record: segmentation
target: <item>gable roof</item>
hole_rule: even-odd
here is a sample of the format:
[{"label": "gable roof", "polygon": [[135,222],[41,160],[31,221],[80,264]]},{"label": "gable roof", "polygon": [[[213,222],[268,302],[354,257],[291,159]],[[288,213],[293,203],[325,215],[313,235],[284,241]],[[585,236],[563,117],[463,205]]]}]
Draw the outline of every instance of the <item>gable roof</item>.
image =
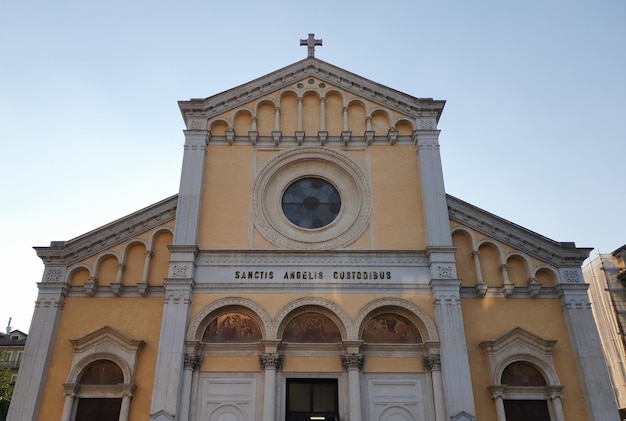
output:
[{"label": "gable roof", "polygon": [[445,100],[435,100],[431,98],[417,98],[377,83],[313,57],[309,57],[246,83],[204,99],[192,99],[185,101],[179,101],[179,108],[187,126],[191,116],[200,116],[208,118],[235,108],[245,103],[261,98],[269,93],[283,88],[308,77],[314,77],[325,82],[335,85],[358,96],[383,104],[389,108],[413,117],[428,115],[435,115],[438,122],[445,104]]}]

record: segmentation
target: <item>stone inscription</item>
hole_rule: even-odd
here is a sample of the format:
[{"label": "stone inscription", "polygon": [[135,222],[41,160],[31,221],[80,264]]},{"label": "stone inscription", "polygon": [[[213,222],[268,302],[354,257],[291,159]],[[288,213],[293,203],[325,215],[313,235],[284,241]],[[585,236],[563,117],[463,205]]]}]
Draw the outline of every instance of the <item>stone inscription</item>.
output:
[{"label": "stone inscription", "polygon": [[326,279],[339,280],[392,280],[392,273],[389,271],[334,271],[330,272],[318,271],[297,271],[249,270],[236,270],[233,275],[235,280],[272,280],[276,279],[289,280],[322,280]]}]

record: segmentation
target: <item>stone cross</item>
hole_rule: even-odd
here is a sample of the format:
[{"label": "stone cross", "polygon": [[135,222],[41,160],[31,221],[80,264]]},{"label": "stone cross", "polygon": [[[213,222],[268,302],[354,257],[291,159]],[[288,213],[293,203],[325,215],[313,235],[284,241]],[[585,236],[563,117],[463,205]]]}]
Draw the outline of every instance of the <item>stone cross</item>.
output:
[{"label": "stone cross", "polygon": [[311,34],[308,34],[308,39],[305,40],[303,39],[300,40],[300,46],[306,45],[308,50],[308,57],[314,57],[315,51],[315,46],[322,46],[322,40],[320,39],[315,39],[313,33],[309,33]]}]

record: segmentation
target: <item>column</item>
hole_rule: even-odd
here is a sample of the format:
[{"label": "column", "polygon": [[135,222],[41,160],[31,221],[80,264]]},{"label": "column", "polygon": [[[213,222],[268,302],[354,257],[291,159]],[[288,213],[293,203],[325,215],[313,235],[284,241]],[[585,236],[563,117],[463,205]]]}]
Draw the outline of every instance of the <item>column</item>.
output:
[{"label": "column", "polygon": [[274,131],[280,131],[280,109],[281,108],[277,107],[275,109],[275,118]]},{"label": "column", "polygon": [[483,296],[487,293],[488,286],[484,283],[480,261],[480,251],[472,251],[472,255],[474,262],[477,279],[476,289],[481,296]]},{"label": "column", "polygon": [[506,421],[506,416],[504,406],[504,386],[490,386],[488,389],[491,393],[496,407],[497,421]]},{"label": "column", "polygon": [[348,371],[349,395],[349,421],[361,421],[361,404],[360,381],[360,371],[363,366],[364,358],[361,354],[352,353],[341,355],[342,366]]},{"label": "column", "polygon": [[61,417],[61,421],[71,421],[71,419],[73,404],[75,395],[73,391],[68,391],[66,390],[65,394],[65,398],[63,410]]},{"label": "column", "polygon": [[141,282],[147,284],[148,280],[150,264],[151,259],[153,256],[153,252],[150,250],[146,250],[145,253],[144,265]]},{"label": "column", "polygon": [[[22,357],[20,368],[14,389],[12,401],[8,412],[7,421],[35,421],[39,419],[39,412],[48,373],[65,298],[69,291],[69,285],[64,282],[66,274],[64,267],[46,267],[43,276],[43,281],[38,284],[38,295],[28,337]],[[48,252],[48,248],[37,250],[39,257]]]},{"label": "column", "polygon": [[428,356],[423,358],[423,363],[424,369],[430,372],[431,376],[433,391],[433,395],[435,414],[435,421],[445,421],[445,403],[443,393],[443,387],[441,373],[441,361],[438,355]]},{"label": "column", "polygon": [[183,384],[181,398],[181,407],[179,419],[186,420],[190,420],[190,415],[192,388],[193,377],[195,373],[200,367],[202,359],[198,356],[187,354],[184,359]]},{"label": "column", "polygon": [[559,285],[561,296],[561,302],[578,370],[580,382],[583,389],[587,408],[589,421],[619,421],[618,411],[598,332],[596,327],[587,293],[588,285],[583,283],[582,272],[580,268],[561,268],[561,278],[568,282]]},{"label": "column", "polygon": [[130,408],[130,403],[132,395],[130,392],[129,393],[125,393],[122,398],[122,402],[119,416],[118,421],[128,421]]},{"label": "column", "polygon": [[550,397],[555,417],[555,421],[565,421],[562,405],[561,398],[561,394],[562,386],[550,386]]},{"label": "column", "polygon": [[276,403],[276,372],[282,367],[282,356],[276,353],[264,353],[259,356],[259,362],[261,367],[264,371],[265,378],[264,385],[263,414],[263,421],[275,421]]},{"label": "column", "polygon": [[297,131],[302,131],[303,129],[303,99],[300,95],[297,99],[297,120],[298,118],[297,127]]},{"label": "column", "polygon": [[502,290],[504,294],[507,298],[509,296],[513,293],[514,287],[514,286],[510,281],[510,279],[508,273],[508,265],[506,264],[501,264],[500,267],[503,277],[503,282]]},{"label": "column", "polygon": [[320,131],[325,131],[326,129],[325,124],[326,126],[325,111],[325,97],[321,97],[320,100]]}]

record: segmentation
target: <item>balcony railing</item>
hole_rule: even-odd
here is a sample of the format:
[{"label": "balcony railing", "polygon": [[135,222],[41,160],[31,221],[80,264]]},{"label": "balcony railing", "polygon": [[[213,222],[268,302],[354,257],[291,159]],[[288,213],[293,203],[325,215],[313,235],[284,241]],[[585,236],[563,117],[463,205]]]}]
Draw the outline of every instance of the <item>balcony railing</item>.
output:
[{"label": "balcony railing", "polygon": [[17,369],[18,369],[20,365],[20,361],[0,361],[0,367],[4,368]]}]

